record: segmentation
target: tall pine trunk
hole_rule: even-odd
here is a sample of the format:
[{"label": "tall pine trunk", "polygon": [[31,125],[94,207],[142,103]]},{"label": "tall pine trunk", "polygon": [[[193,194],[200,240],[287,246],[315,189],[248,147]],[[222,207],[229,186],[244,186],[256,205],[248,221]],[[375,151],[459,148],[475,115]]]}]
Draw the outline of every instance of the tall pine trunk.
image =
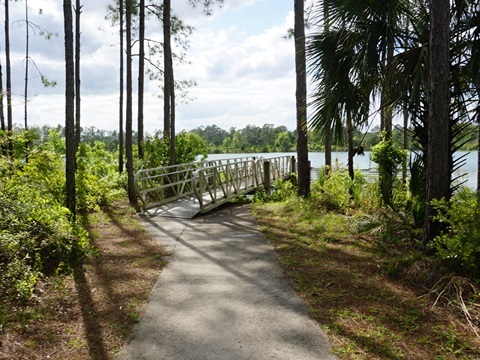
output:
[{"label": "tall pine trunk", "polygon": [[65,48],[65,126],[66,148],[66,207],[70,210],[74,218],[76,213],[75,169],[76,168],[75,151],[75,139],[74,134],[75,116],[74,112],[75,108],[75,81],[74,58],[73,18],[72,15],[72,5],[71,0],[63,0],[64,26]]},{"label": "tall pine trunk", "polygon": [[118,158],[119,168],[118,168],[120,175],[123,171],[124,165],[124,132],[123,123],[124,111],[123,107],[124,101],[124,0],[119,0],[120,41],[120,60],[119,89],[119,160]]},{"label": "tall pine trunk", "polygon": [[163,17],[164,49],[164,135],[165,141],[167,141],[169,145],[169,164],[172,165],[175,163],[175,97],[174,86],[173,63],[171,44],[171,0],[164,0]]},{"label": "tall pine trunk", "polygon": [[427,157],[427,201],[424,232],[424,244],[428,243],[438,235],[441,228],[441,224],[432,220],[435,211],[431,203],[434,199],[450,199],[450,184],[452,163],[450,147],[450,113],[449,109],[450,99],[449,87],[450,81],[449,34],[450,16],[450,0],[433,0],[430,6],[430,27],[429,56],[430,65],[428,103],[428,134]]},{"label": "tall pine trunk", "polygon": [[[28,4],[28,0],[25,0],[25,21],[26,27],[25,60],[25,68],[24,91],[24,127],[27,132],[28,129],[28,84],[29,76],[28,78],[29,70],[29,31],[29,23]],[[28,149],[28,141],[26,144],[26,149]]]},{"label": "tall pine trunk", "polygon": [[81,84],[80,72],[81,36],[80,20],[81,14],[81,10],[82,6],[80,0],[76,0],[75,13],[75,150],[79,150],[78,149],[80,143],[81,133]]},{"label": "tall pine trunk", "polygon": [[307,114],[306,109],[307,105],[306,100],[307,95],[306,72],[305,43],[304,3],[304,0],[294,0],[294,6],[295,22],[294,27],[295,49],[296,81],[296,113],[297,135],[298,180],[299,196],[308,196],[310,193],[310,171],[308,157],[307,128],[306,120]]},{"label": "tall pine trunk", "polygon": [[3,79],[3,67],[0,59],[0,128],[2,131],[6,131],[5,117],[4,110],[4,98]]},{"label": "tall pine trunk", "polygon": [[477,150],[477,193],[479,197],[480,195],[480,81],[476,86],[477,98],[476,119],[478,125],[477,130],[477,141],[478,145]]},{"label": "tall pine trunk", "polygon": [[133,132],[132,123],[132,91],[133,93],[132,84],[132,47],[131,45],[132,5],[131,1],[126,1],[126,67],[126,122],[126,143],[125,145],[127,165],[128,188],[128,195],[129,201],[132,205],[136,205],[136,196],[134,184],[133,161],[133,147],[132,130]]},{"label": "tall pine trunk", "polygon": [[[6,127],[5,120],[4,107],[4,103],[3,99],[4,99],[3,78],[3,68],[0,60],[0,128],[4,134],[3,136],[5,136]],[[1,153],[5,156],[7,156],[7,148],[1,141],[0,147]]]},{"label": "tall pine trunk", "polygon": [[140,0],[139,7],[139,54],[138,95],[138,117],[137,121],[138,129],[138,155],[140,159],[144,159],[144,111],[143,107],[144,103],[144,75],[145,52],[144,48],[145,38],[145,0]]},{"label": "tall pine trunk", "polygon": [[13,158],[13,140],[12,142],[11,137],[13,130],[13,125],[12,102],[12,96],[11,73],[11,68],[10,45],[10,35],[9,8],[9,1],[5,1],[5,43],[6,65],[6,88],[7,110],[7,134],[9,138],[8,143],[8,152],[9,156]]}]

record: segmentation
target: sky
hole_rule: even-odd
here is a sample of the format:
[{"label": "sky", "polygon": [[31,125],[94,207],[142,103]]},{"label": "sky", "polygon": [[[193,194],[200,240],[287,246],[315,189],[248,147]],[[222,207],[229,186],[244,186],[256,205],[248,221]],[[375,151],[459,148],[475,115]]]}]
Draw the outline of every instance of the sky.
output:
[{"label": "sky", "polygon": [[[191,9],[185,0],[172,0],[172,11],[187,24],[195,28],[189,39],[189,47],[186,53],[187,63],[174,65],[176,80],[193,80],[198,84],[188,90],[189,101],[177,104],[176,123],[177,131],[194,129],[201,126],[216,125],[223,129],[243,128],[247,125],[262,126],[266,124],[285,126],[290,130],[295,129],[295,83],[294,44],[292,39],[285,39],[288,29],[293,28],[293,0],[225,0],[222,8],[215,8],[212,16],[205,16],[200,9]],[[82,127],[94,127],[106,130],[118,130],[119,66],[119,49],[118,30],[105,18],[107,5],[114,0],[83,0],[81,52],[81,97]],[[46,41],[38,29],[30,33],[30,56],[37,66],[30,65],[28,113],[29,126],[56,125],[65,123],[63,9],[61,0],[28,0],[29,20],[49,31],[58,35]],[[24,118],[25,38],[25,1],[10,3],[13,112],[14,123],[23,126]],[[157,81],[148,81],[145,88],[144,120],[146,133],[152,133],[163,128],[163,101],[161,97],[161,84]],[[147,37],[162,41],[162,27],[158,20],[151,18],[147,25]],[[56,87],[44,87],[40,81],[39,70],[47,79],[57,81]],[[136,128],[136,93],[133,98],[134,106],[134,128]],[[1,63],[5,65],[3,39],[1,49]],[[0,18],[3,26],[4,14],[0,11]],[[138,75],[135,71],[133,78],[136,84]]]}]

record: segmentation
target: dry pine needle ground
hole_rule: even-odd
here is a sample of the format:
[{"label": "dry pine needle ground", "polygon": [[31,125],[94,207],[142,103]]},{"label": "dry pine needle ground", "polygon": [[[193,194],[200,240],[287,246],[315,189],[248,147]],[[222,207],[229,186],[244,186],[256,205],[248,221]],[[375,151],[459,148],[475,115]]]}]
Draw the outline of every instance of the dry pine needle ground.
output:
[{"label": "dry pine needle ground", "polygon": [[87,263],[74,269],[73,274],[52,279],[40,283],[35,292],[32,303],[26,307],[15,309],[11,314],[0,338],[0,359],[110,359],[120,350],[138,319],[139,315],[162,268],[165,264],[165,258],[161,247],[153,241],[136,220],[127,204],[118,204],[102,212],[91,214],[83,219],[92,239],[92,243],[98,250],[98,254],[89,256]]},{"label": "dry pine needle ground", "polygon": [[[324,329],[338,357],[344,359],[480,359],[480,341],[461,312],[456,310],[437,293],[431,294],[418,282],[417,271],[405,271],[398,276],[389,276],[395,263],[388,258],[373,237],[355,235],[349,232],[349,215],[310,212],[308,218],[303,218],[300,212],[283,204],[266,204],[253,207],[259,224],[278,254],[280,263],[310,308],[311,313]],[[92,239],[92,244],[98,248],[98,256],[90,256],[87,263],[75,269],[74,274],[39,283],[31,305],[13,310],[0,337],[0,359],[112,359],[124,344],[139,316],[153,286],[166,262],[162,248],[149,237],[126,204],[119,204],[107,210],[89,215],[84,221]],[[415,263],[409,269],[423,266]]]}]

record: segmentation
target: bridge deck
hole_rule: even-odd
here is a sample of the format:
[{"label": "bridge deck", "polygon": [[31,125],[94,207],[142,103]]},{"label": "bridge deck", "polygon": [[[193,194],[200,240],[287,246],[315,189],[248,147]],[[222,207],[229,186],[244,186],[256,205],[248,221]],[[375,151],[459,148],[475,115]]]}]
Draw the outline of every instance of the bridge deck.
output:
[{"label": "bridge deck", "polygon": [[176,165],[168,167],[142,170],[135,175],[136,190],[142,202],[144,211],[147,216],[159,216],[181,218],[191,218],[200,213],[205,213],[239,196],[264,188],[269,189],[272,182],[280,178],[286,178],[294,172],[294,159],[290,157],[279,157],[267,159],[240,159],[218,160],[214,162],[206,162]]}]

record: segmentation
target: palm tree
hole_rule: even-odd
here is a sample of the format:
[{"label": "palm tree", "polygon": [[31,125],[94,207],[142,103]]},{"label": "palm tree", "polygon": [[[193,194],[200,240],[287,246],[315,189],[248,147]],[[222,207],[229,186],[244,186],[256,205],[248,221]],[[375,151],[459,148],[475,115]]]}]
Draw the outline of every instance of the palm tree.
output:
[{"label": "palm tree", "polygon": [[355,65],[357,54],[355,48],[358,41],[356,33],[344,28],[339,28],[326,31],[311,37],[307,50],[310,67],[310,72],[316,85],[313,98],[309,105],[313,108],[310,124],[314,132],[318,132],[325,138],[331,134],[336,142],[343,143],[345,130],[347,134],[348,150],[348,169],[350,177],[354,179],[353,160],[355,153],[353,141],[353,132],[356,126],[362,126],[368,119],[370,87],[365,84],[355,69]]}]

